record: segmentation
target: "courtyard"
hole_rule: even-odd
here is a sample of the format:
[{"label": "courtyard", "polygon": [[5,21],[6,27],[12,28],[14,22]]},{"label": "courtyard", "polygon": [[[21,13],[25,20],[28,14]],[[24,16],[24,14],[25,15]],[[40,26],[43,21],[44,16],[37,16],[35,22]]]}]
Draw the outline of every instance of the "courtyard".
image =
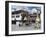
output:
[{"label": "courtyard", "polygon": [[40,23],[38,27],[35,27],[36,24],[31,24],[27,26],[26,25],[20,26],[18,26],[14,24],[12,26],[12,31],[19,31],[30,30],[35,30],[40,29]]}]

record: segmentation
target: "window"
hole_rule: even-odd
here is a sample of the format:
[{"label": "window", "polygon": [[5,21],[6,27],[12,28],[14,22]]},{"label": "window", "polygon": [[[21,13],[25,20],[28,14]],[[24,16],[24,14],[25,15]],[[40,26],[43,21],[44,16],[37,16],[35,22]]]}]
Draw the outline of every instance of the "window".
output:
[{"label": "window", "polygon": [[19,17],[19,15],[15,16],[18,17]]},{"label": "window", "polygon": [[12,16],[13,19],[15,16]]}]

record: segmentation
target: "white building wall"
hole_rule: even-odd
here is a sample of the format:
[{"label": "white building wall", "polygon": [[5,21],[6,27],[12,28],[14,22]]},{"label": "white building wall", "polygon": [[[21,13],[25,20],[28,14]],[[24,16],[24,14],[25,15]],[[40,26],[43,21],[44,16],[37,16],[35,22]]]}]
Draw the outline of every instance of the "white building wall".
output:
[{"label": "white building wall", "polygon": [[[21,14],[17,14],[15,15],[16,21],[17,20],[21,20],[22,17]],[[18,17],[16,17],[18,15],[20,16]]]},{"label": "white building wall", "polygon": [[[16,16],[13,18],[11,19],[14,20],[16,19],[17,20],[21,20],[22,17],[21,14],[16,14],[12,16]],[[16,25],[18,26],[20,26],[18,25],[22,23],[18,21],[17,23],[16,21]],[[19,15],[19,17],[15,17],[17,16]]]},{"label": "white building wall", "polygon": [[[17,20],[21,20],[22,17],[21,14],[16,14],[12,16],[15,16],[14,18],[11,19],[14,20],[16,19]],[[18,17],[16,17],[18,15],[20,16]]]},{"label": "white building wall", "polygon": [[16,25],[19,26],[19,22],[16,22]]}]

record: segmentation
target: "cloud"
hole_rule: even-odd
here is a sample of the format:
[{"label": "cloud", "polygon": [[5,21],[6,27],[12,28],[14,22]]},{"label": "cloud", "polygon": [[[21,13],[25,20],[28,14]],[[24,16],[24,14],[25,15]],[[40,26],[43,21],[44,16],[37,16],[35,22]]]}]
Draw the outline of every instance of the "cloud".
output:
[{"label": "cloud", "polygon": [[26,6],[14,6],[12,11],[24,10],[29,12],[29,14],[37,13],[37,9],[35,8],[31,8],[30,6],[30,8]]},{"label": "cloud", "polygon": [[29,8],[22,6],[16,6],[16,10],[27,10]]},{"label": "cloud", "polygon": [[33,13],[37,13],[37,9],[35,8],[33,8],[31,12]]}]

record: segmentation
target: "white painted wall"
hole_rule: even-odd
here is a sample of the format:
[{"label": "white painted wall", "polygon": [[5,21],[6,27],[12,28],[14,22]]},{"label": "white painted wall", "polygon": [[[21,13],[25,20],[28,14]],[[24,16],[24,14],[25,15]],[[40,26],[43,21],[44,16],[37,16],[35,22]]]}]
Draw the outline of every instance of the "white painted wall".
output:
[{"label": "white painted wall", "polygon": [[[7,37],[5,36],[5,0],[0,0],[0,37]],[[39,34],[39,35],[24,35],[24,36],[14,36],[14,37],[46,37],[46,32],[45,32],[45,34]],[[43,3],[46,3],[46,0],[15,0],[15,1],[28,1],[28,2],[43,2]],[[9,36],[9,37],[13,37],[13,36]],[[46,11],[45,11],[45,14],[46,14]],[[46,6],[46,4],[45,5]],[[45,8],[46,9],[46,7]],[[46,17],[45,18],[46,19]],[[46,20],[45,21],[46,22]],[[46,31],[46,29],[45,30]],[[14,0],[13,0],[14,1]],[[46,15],[45,15],[46,16]],[[46,24],[46,23],[45,23]],[[46,26],[46,25],[45,25]],[[45,28],[46,28],[46,27]]]},{"label": "white painted wall", "polygon": [[[11,19],[13,20],[17,19],[15,20],[21,20],[22,17],[21,14],[16,14],[14,15],[15,17],[13,18]],[[19,26],[20,22],[16,22],[16,25]],[[16,17],[17,16],[18,16],[20,17]]]},{"label": "white painted wall", "polygon": [[[16,14],[12,16],[16,16],[13,18],[11,19],[14,20],[16,19],[17,20],[21,20],[22,17],[21,14]],[[17,16],[19,15],[19,17],[15,17]]]},{"label": "white painted wall", "polygon": [[[21,14],[17,14],[15,15],[16,21],[17,20],[21,20],[22,17]],[[18,15],[20,16],[18,17],[16,17]]]}]

